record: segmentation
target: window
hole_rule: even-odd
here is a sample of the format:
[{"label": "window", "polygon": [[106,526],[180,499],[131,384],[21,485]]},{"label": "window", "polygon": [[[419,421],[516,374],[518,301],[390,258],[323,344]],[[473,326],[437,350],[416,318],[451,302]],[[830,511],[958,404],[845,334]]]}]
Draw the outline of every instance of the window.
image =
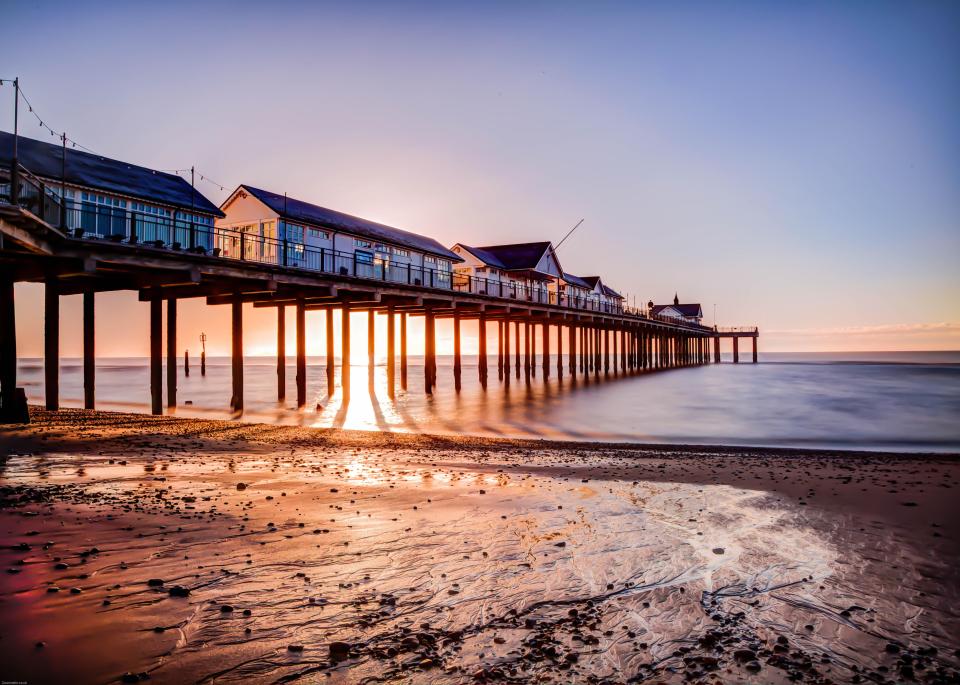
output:
[{"label": "window", "polygon": [[365,248],[372,248],[372,242],[367,240],[355,239],[354,243],[356,247]]},{"label": "window", "polygon": [[309,237],[324,240],[329,240],[331,235],[327,232],[320,229],[312,227],[308,229],[308,233]]},{"label": "window", "polygon": [[447,260],[439,259],[438,264],[440,271],[447,272],[451,272],[451,262]]},{"label": "window", "polygon": [[409,250],[404,249],[396,247],[392,247],[391,250],[394,255],[400,257],[409,257],[410,253]]},{"label": "window", "polygon": [[83,192],[81,196],[82,203],[82,210],[81,227],[88,233],[103,235],[118,234],[126,234],[126,201],[121,199],[93,193]]},{"label": "window", "polygon": [[355,253],[355,259],[358,264],[373,264],[374,262],[373,253],[357,250]]},{"label": "window", "polygon": [[427,265],[431,265],[435,266],[437,263],[437,258],[429,255],[424,256],[424,263]]},{"label": "window", "polygon": [[304,237],[304,227],[301,225],[284,222],[286,241],[294,243],[303,243]]}]

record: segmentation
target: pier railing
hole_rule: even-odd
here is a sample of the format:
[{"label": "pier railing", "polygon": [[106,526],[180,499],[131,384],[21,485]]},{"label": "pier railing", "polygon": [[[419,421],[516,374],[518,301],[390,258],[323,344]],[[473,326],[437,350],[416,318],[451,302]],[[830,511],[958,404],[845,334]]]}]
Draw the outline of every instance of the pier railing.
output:
[{"label": "pier railing", "polygon": [[545,284],[508,280],[490,279],[424,265],[397,262],[364,253],[340,251],[213,225],[211,218],[169,210],[138,211],[95,201],[60,200],[59,186],[51,187],[21,167],[19,173],[0,178],[0,202],[18,205],[77,240],[99,240],[207,255],[219,258],[279,266],[374,281],[494,297],[513,302],[556,306],[580,311],[631,317],[702,331],[714,330],[696,323],[653,314],[592,295],[573,295],[548,289]]}]

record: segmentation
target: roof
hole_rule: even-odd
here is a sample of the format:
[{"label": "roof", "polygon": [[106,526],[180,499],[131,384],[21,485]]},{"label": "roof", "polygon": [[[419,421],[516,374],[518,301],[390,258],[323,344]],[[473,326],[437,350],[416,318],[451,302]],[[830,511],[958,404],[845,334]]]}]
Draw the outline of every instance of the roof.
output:
[{"label": "roof", "polygon": [[652,314],[658,314],[665,309],[671,308],[679,312],[682,316],[694,318],[698,318],[703,317],[701,305],[698,303],[678,304],[671,304],[664,305],[654,305],[650,310]]},{"label": "roof", "polygon": [[461,246],[486,264],[504,270],[535,270],[545,253],[552,247],[549,241],[544,242],[537,242],[477,247],[468,246],[461,243]]},{"label": "roof", "polygon": [[265,204],[282,218],[326,228],[377,241],[406,247],[459,262],[464,260],[432,238],[364,219],[244,184],[239,187],[245,190]]},{"label": "roof", "polygon": [[621,295],[601,282],[601,277],[597,276],[591,276],[587,277],[583,277],[582,280],[585,281],[590,289],[595,289],[598,283],[601,291],[605,296],[619,299],[624,299],[622,295]]},{"label": "roof", "polygon": [[[216,216],[223,216],[218,208],[180,176],[150,169],[70,148],[65,150],[65,160],[63,177],[67,184],[128,196],[147,201]],[[20,136],[18,142],[18,159],[21,165],[36,176],[59,181],[64,151],[61,145],[52,144]],[[10,163],[13,155],[13,135],[0,130],[0,163]]]},{"label": "roof", "polygon": [[621,299],[625,299],[622,295],[610,288],[604,284],[602,286],[605,295],[612,298]]},{"label": "roof", "polygon": [[564,280],[573,285],[579,287],[589,290],[592,290],[594,286],[589,283],[584,279],[580,277],[564,272],[563,277]]}]

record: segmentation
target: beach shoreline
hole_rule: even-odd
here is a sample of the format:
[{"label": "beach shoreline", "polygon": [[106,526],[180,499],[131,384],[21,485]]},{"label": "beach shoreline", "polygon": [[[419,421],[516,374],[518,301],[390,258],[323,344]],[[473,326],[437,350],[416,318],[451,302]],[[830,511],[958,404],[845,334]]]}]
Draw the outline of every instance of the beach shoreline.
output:
[{"label": "beach shoreline", "polygon": [[[948,608],[960,601],[960,517],[955,494],[960,484],[959,455],[667,445],[613,444],[377,433],[77,410],[50,412],[32,407],[30,425],[0,427],[0,486],[4,584],[0,602],[0,630],[0,663],[14,664],[4,680],[106,682],[150,676],[152,682],[275,682],[281,680],[360,682],[374,676],[389,682],[696,682],[717,677],[734,682],[915,680],[947,683],[957,675],[960,621]],[[115,652],[87,649],[104,630],[119,637]]]}]

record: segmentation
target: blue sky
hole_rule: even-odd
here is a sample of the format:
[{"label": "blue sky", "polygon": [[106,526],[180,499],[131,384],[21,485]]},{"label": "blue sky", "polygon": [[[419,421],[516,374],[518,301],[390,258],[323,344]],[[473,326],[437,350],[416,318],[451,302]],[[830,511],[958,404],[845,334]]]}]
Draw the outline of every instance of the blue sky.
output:
[{"label": "blue sky", "polygon": [[[760,324],[766,349],[960,348],[960,4],[944,2],[730,3],[118,3],[49,2],[7,4],[0,77],[20,75],[27,95],[50,125],[100,153],[161,169],[195,166],[228,188],[201,187],[217,203],[241,181],[454,242],[481,244],[561,238],[582,217],[586,222],[559,252],[571,273],[595,274],[639,300],[693,299],[723,325]],[[0,128],[11,130],[12,91],[0,88]],[[134,297],[115,301],[117,316],[141,315]],[[40,129],[27,120],[23,130],[36,137]],[[32,352],[29,320],[23,343]]]}]

